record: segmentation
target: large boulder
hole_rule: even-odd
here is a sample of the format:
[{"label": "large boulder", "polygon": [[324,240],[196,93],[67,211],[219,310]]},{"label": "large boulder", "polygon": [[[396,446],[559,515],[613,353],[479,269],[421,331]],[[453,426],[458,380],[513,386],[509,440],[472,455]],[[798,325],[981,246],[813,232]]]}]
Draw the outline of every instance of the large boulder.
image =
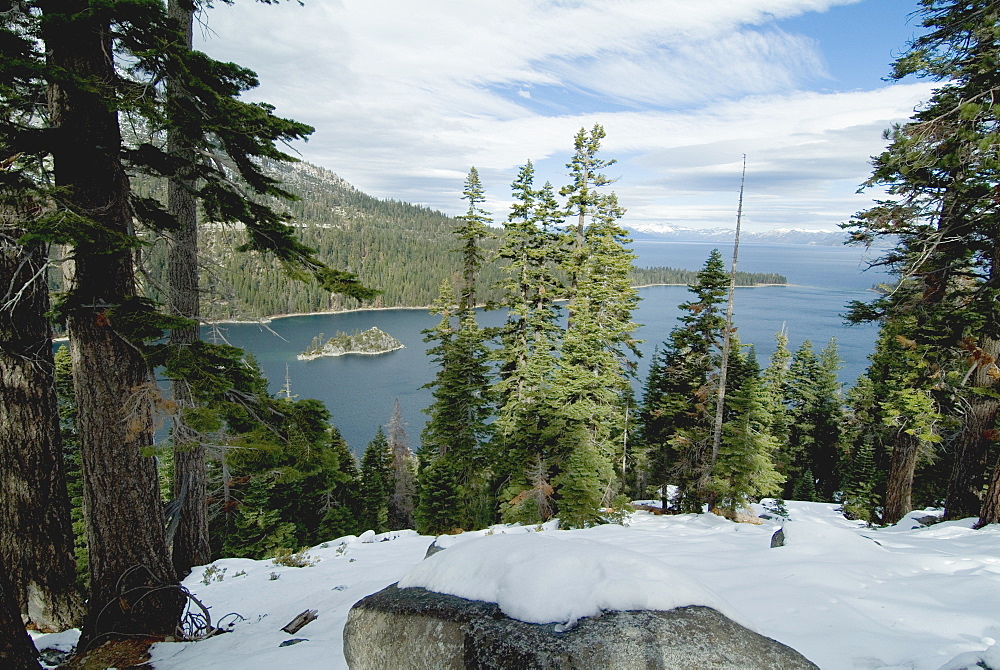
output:
[{"label": "large boulder", "polygon": [[666,611],[615,611],[580,619],[568,631],[558,624],[532,624],[513,619],[501,612],[497,604],[471,600],[432,592],[422,588],[399,588],[394,584],[354,604],[344,630],[344,654],[351,670],[422,669],[500,669],[571,668],[666,669],[798,670],[818,667],[791,648],[737,624],[714,609],[702,606],[680,607]]}]

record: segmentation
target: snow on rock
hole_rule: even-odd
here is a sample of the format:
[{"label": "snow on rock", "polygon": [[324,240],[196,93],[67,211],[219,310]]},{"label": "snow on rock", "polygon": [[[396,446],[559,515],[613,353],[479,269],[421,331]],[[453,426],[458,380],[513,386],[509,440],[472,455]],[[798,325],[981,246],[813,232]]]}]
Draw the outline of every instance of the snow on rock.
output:
[{"label": "snow on rock", "polygon": [[939,670],[980,670],[983,668],[1000,668],[1000,645],[993,643],[992,642],[988,648],[980,652],[968,652],[961,654],[942,666]]},{"label": "snow on rock", "polygon": [[803,552],[822,553],[832,552],[834,556],[843,556],[850,553],[862,555],[872,552],[883,551],[878,540],[871,536],[828,524],[809,521],[790,520],[781,525],[784,536],[784,546]]},{"label": "snow on rock", "polygon": [[560,537],[561,533],[522,533],[484,536],[458,543],[446,550],[435,554],[413,568],[399,583],[400,588],[415,587],[472,600],[496,603],[507,616],[529,623],[574,622],[578,619],[613,610],[666,610],[689,605],[707,605],[736,620],[731,607],[692,578],[662,562],[632,551],[597,542],[571,537]]}]

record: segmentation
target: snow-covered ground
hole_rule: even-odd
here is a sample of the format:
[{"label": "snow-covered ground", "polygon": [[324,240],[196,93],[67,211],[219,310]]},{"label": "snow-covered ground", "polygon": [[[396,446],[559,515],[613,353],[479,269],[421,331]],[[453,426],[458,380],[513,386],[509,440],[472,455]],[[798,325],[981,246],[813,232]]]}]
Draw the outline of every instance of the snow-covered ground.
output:
[{"label": "snow-covered ground", "polygon": [[[645,511],[633,514],[628,527],[612,525],[562,532],[548,525],[535,536],[544,538],[544,551],[532,553],[523,541],[487,544],[483,535],[534,533],[536,529],[503,527],[441,539],[443,545],[464,545],[462,552],[485,564],[482,570],[420,568],[412,577],[496,594],[524,618],[539,617],[554,595],[594,606],[594,592],[610,593],[608,602],[628,605],[630,596],[671,599],[659,590],[674,579],[684,591],[679,599],[710,599],[741,623],[794,648],[825,670],[854,668],[930,670],[976,668],[979,661],[1000,670],[1000,525],[972,531],[973,518],[923,527],[913,520],[933,512],[914,512],[896,526],[876,530],[843,518],[832,504],[788,502],[789,520],[767,520],[763,525],[739,524],[711,515],[655,516]],[[305,568],[278,567],[266,560],[226,559],[215,562],[213,571],[198,567],[184,584],[211,609],[213,621],[232,625],[232,632],[194,643],[162,643],[152,649],[155,670],[254,670],[343,668],[342,631],[350,607],[359,599],[407,576],[422,559],[433,538],[404,531],[375,536],[341,538],[309,550],[318,563]],[[292,636],[279,630],[303,610],[318,610],[318,618]],[[771,535],[784,524],[786,546],[770,549]],[[70,635],[37,636],[39,648]],[[518,569],[527,560],[541,561],[536,572]],[[636,594],[635,584],[650,583],[649,593]],[[492,580],[486,591],[475,583],[482,578]],[[642,556],[651,559],[648,566],[637,565]],[[304,641],[279,647],[291,638]]]}]

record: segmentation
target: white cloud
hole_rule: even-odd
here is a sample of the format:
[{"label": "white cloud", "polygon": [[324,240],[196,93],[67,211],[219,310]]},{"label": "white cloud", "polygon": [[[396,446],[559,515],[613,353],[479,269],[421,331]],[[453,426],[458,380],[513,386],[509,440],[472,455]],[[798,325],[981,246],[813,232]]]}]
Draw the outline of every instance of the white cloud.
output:
[{"label": "white cloud", "polygon": [[593,0],[474,2],[467,0],[430,0],[417,4],[403,0],[316,0],[303,6],[221,5],[209,12],[206,23],[215,33],[202,45],[210,54],[257,70],[263,85],[250,95],[276,105],[279,113],[317,126],[316,136],[300,148],[305,159],[331,169],[372,195],[404,199],[458,213],[462,208],[458,196],[467,167],[476,164],[497,208],[503,209],[515,168],[529,159],[539,162],[557,183],[577,128],[601,122],[608,131],[607,154],[621,158],[618,193],[633,217],[651,221],[715,221],[729,206],[726,197],[742,153],[749,154],[748,186],[756,185],[748,203],[768,208],[753,215],[763,225],[828,225],[835,212],[847,205],[841,220],[860,207],[853,191],[867,174],[866,159],[881,148],[880,130],[892,120],[905,118],[928,87],[896,85],[873,91],[814,93],[808,89],[827,78],[823,55],[813,39],[781,30],[778,20],[854,0],[716,0],[698,3],[658,0]]}]

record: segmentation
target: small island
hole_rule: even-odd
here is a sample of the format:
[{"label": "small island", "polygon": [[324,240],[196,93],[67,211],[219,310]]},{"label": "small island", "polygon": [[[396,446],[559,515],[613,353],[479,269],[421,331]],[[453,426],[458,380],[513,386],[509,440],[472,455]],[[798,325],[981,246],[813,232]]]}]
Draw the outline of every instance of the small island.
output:
[{"label": "small island", "polygon": [[323,334],[317,335],[306,350],[297,356],[297,360],[312,360],[320,357],[353,354],[376,355],[404,348],[403,343],[399,340],[376,327],[363,331],[356,331],[350,334],[339,332],[333,337],[325,341]]}]

